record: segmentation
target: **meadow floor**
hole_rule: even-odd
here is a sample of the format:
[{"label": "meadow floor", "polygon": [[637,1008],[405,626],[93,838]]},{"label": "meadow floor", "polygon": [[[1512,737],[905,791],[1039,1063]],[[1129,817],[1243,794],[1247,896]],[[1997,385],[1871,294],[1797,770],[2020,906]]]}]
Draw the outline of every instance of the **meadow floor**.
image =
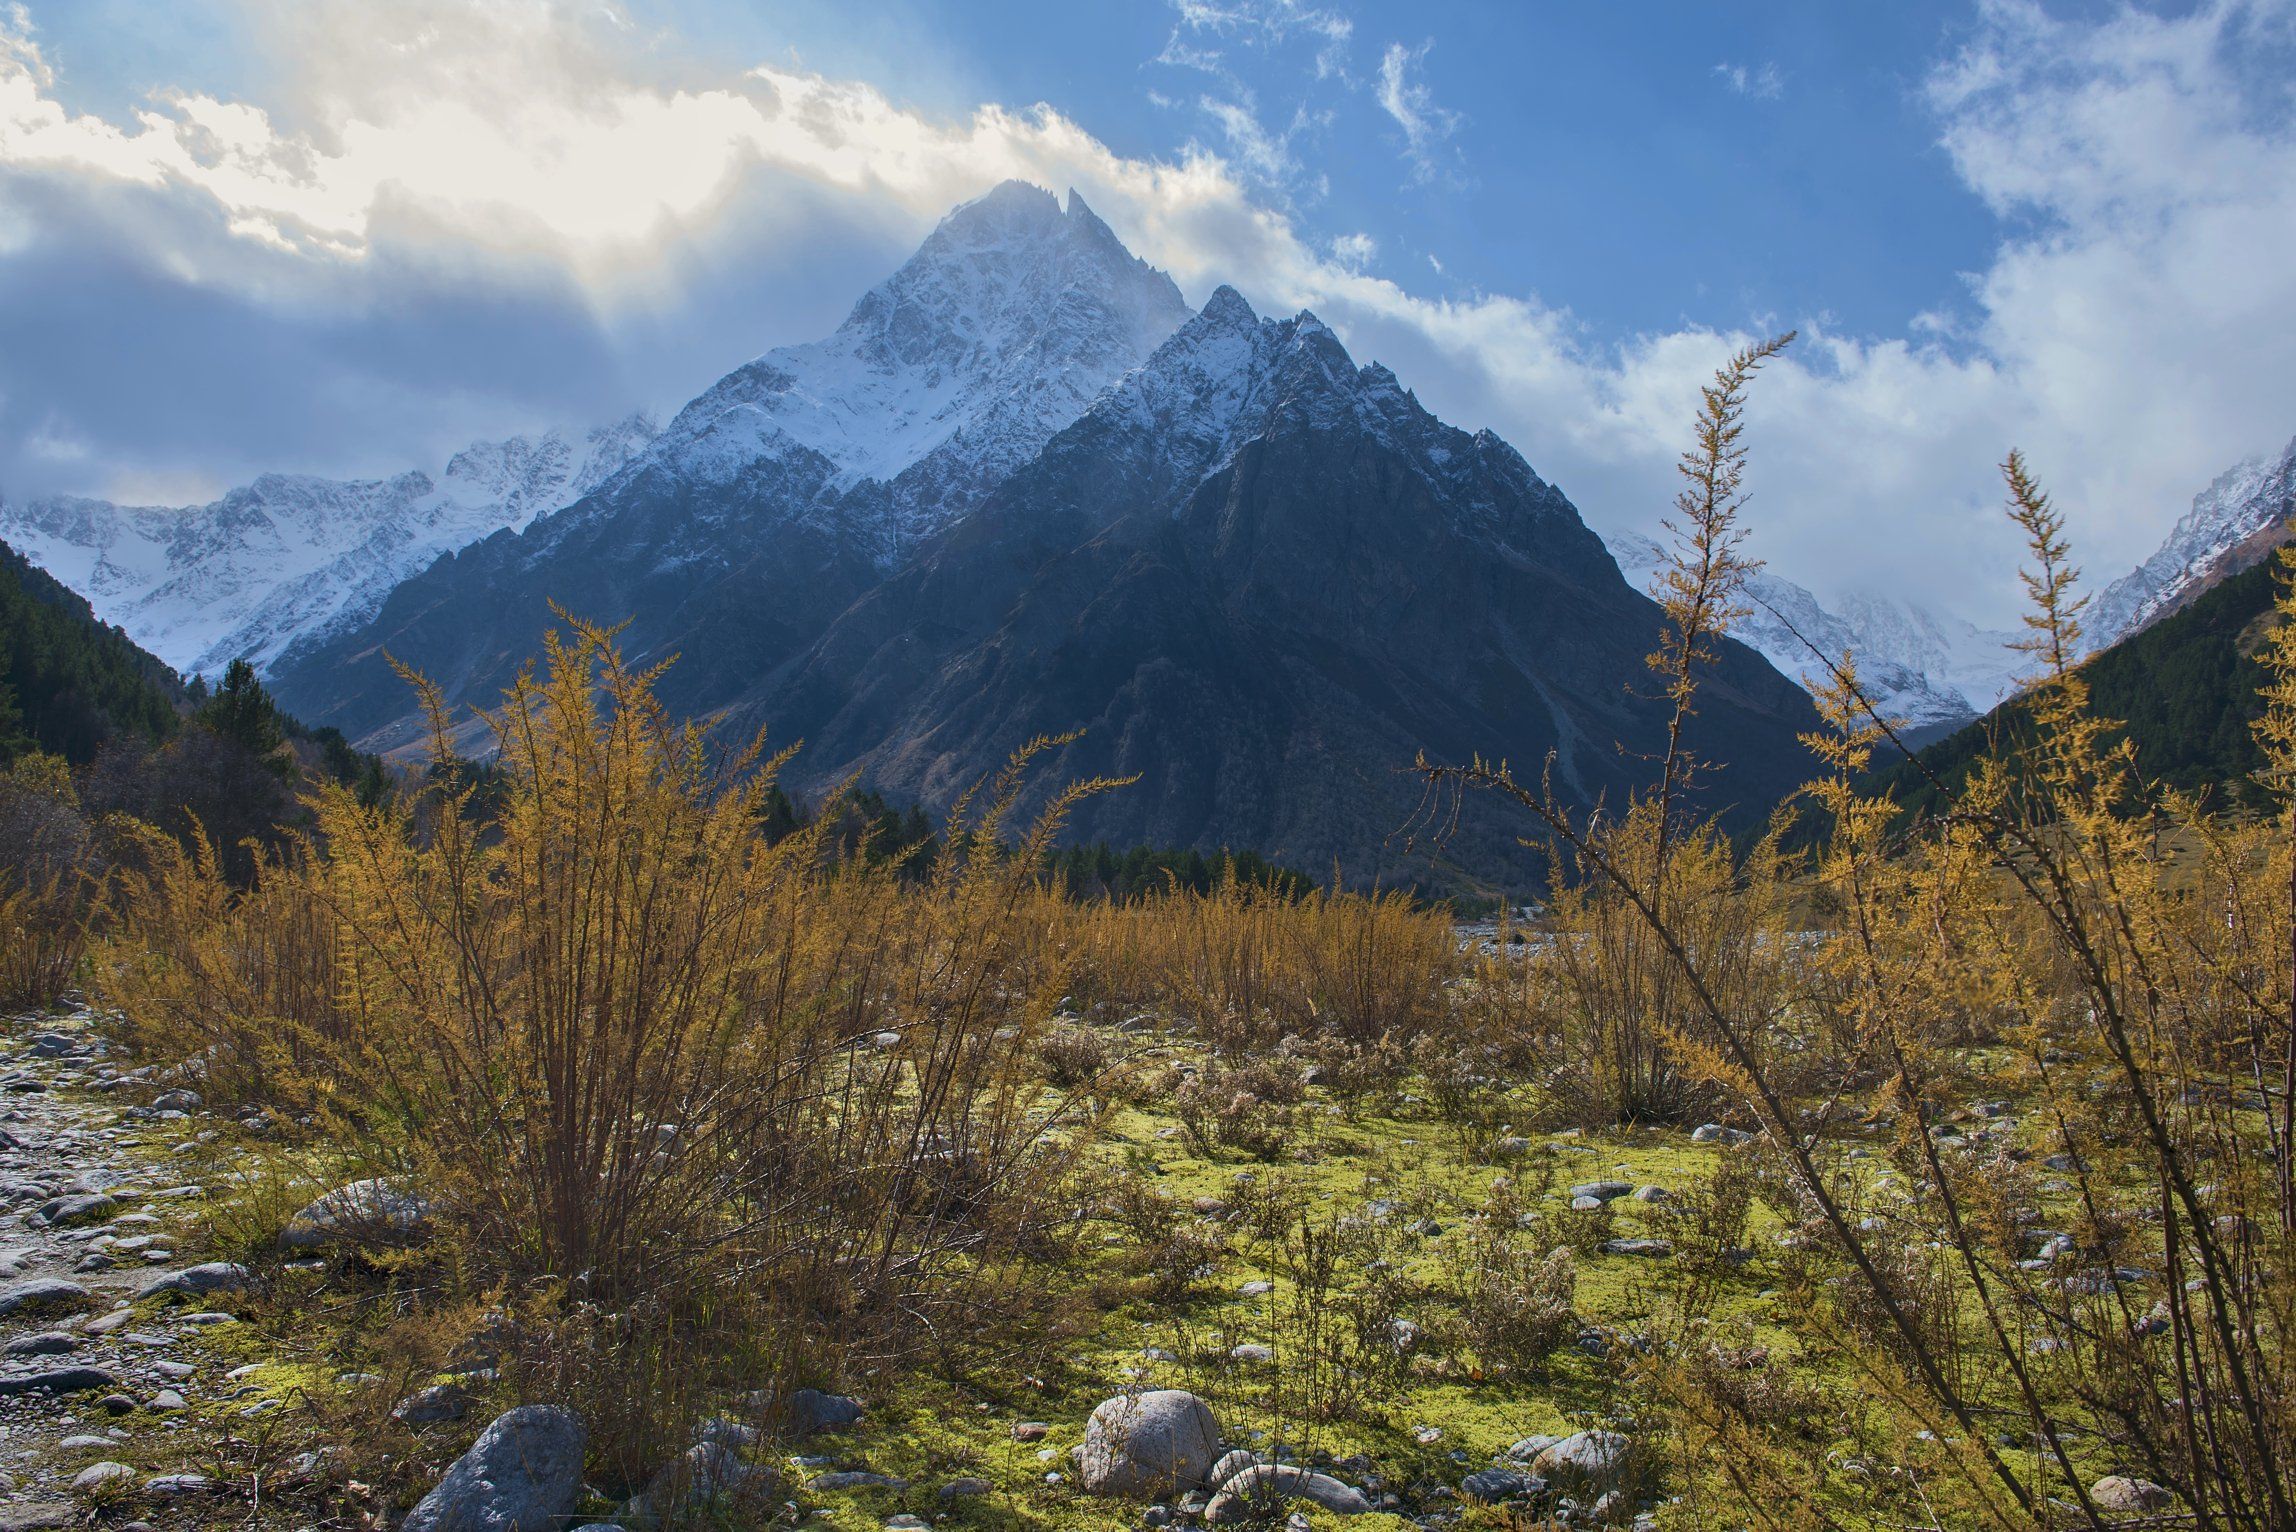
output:
[{"label": "meadow floor", "polygon": [[[1257,1155],[1206,1146],[1153,1094],[1109,1109],[1095,1145],[1131,1216],[1106,1203],[1086,1210],[1063,1268],[1056,1342],[952,1378],[925,1367],[844,1380],[867,1411],[858,1427],[804,1441],[779,1466],[792,1519],[835,1529],[879,1528],[905,1514],[935,1525],[1073,1532],[1140,1527],[1144,1506],[1082,1494],[1071,1457],[1094,1404],[1129,1387],[1182,1387],[1210,1401],[1229,1444],[1330,1470],[1382,1508],[1351,1526],[1510,1525],[1507,1512],[1461,1490],[1529,1437],[1635,1424],[1621,1415],[1620,1380],[1674,1257],[1640,1241],[1682,1238],[1668,1213],[1738,1152],[1672,1127],[1538,1133],[1456,1129],[1408,1087],[1375,1105],[1340,1102],[1312,1085]],[[79,1525],[94,1507],[109,1526],[389,1526],[392,1494],[327,1471],[327,1455],[354,1439],[361,1463],[397,1463],[402,1482],[427,1483],[500,1406],[477,1376],[455,1418],[408,1424],[403,1400],[439,1380],[385,1354],[374,1324],[315,1325],[313,1316],[356,1314],[378,1282],[355,1264],[264,1253],[258,1233],[315,1190],[266,1141],[124,1070],[81,1015],[9,1021],[1,1048],[11,1283],[72,1283],[0,1318],[0,1388],[0,1442],[10,1478],[0,1529]],[[1536,1366],[1489,1367],[1456,1335],[1483,1273],[1468,1249],[1480,1219],[1550,1233],[1582,1218],[1573,1317],[1561,1342]],[[1795,1352],[1774,1280],[1777,1223],[1756,1201],[1736,1247],[1705,1263],[1712,1314],[1749,1320],[1761,1344]],[[210,1293],[135,1296],[152,1277],[213,1259],[245,1262],[244,1277]],[[1350,1231],[1327,1283],[1302,1267],[1301,1227]],[[1136,1039],[1146,1068],[1203,1062],[1177,1033]],[[1630,1184],[1598,1213],[1569,1208],[1574,1184]],[[829,1473],[869,1473],[890,1482],[827,1489],[812,1482]],[[53,1226],[38,1210],[75,1194],[95,1199]],[[22,1381],[62,1367],[98,1370],[47,1388]],[[601,1486],[586,1509],[607,1521],[623,1487]]]}]

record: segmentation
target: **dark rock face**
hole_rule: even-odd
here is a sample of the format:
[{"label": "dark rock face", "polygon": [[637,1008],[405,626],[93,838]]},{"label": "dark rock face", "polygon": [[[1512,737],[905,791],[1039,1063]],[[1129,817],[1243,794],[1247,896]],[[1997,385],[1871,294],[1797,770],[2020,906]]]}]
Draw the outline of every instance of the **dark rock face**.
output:
[{"label": "dark rock face", "polygon": [[[1088,803],[1074,833],[1111,842],[1250,847],[1319,871],[1337,861],[1349,877],[1426,871],[1430,854],[1398,839],[1422,799],[1411,762],[1503,758],[1534,777],[1552,752],[1558,786],[1581,805],[1647,779],[1665,720],[1643,665],[1662,624],[1655,605],[1631,589],[1567,500],[1499,439],[1442,426],[1379,368],[1358,369],[1313,317],[1262,323],[1225,291],[1195,323],[900,574],[859,599],[798,662],[760,685],[745,710],[808,742],[800,772],[823,783],[857,769],[891,796],[946,803],[1034,734],[1086,729],[1048,776],[1139,775],[1137,785]],[[1808,769],[1794,734],[1815,721],[1806,697],[1748,649],[1729,644],[1696,723],[1702,753],[1731,764],[1715,778],[1716,801],[1766,808]],[[1513,827],[1471,812],[1448,853],[1479,874],[1518,866]],[[1240,387],[1210,363],[1248,353]]]},{"label": "dark rock face", "polygon": [[393,591],[372,624],[282,660],[273,684],[284,704],[305,718],[334,722],[379,747],[394,748],[420,740],[410,690],[389,664],[392,657],[440,683],[452,699],[491,705],[538,649],[544,629],[565,626],[552,607],[593,621],[631,623],[622,640],[633,661],[683,656],[662,690],[682,710],[705,713],[727,700],[753,673],[750,666],[796,649],[878,577],[868,557],[833,524],[791,516],[791,506],[813,507],[834,470],[820,455],[792,447],[779,456],[747,465],[733,481],[697,485],[674,464],[645,461],[603,492],[520,534],[502,533],[440,561]]}]

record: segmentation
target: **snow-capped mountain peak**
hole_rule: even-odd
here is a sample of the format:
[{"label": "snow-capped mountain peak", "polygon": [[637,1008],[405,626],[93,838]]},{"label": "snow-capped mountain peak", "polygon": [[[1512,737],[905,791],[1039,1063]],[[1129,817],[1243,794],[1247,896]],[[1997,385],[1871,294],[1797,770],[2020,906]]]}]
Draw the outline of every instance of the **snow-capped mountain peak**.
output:
[{"label": "snow-capped mountain peak", "polygon": [[2087,617],[2087,644],[2092,651],[2107,647],[2177,608],[2189,596],[2254,564],[2296,513],[2296,440],[2275,457],[2264,454],[2233,467],[2199,493],[2158,550],[2139,567],[2110,584],[2100,595]]},{"label": "snow-capped mountain peak", "polygon": [[848,495],[870,484],[894,487],[871,511],[885,558],[960,515],[1189,319],[1187,308],[1171,278],[1133,256],[1072,189],[1065,208],[1049,191],[1009,181],[949,214],[900,270],[860,299],[842,325],[825,340],[774,350],[732,373],[682,409],[650,454],[651,463],[695,487],[733,483],[759,462],[802,448],[821,455],[838,470],[834,489]]},{"label": "snow-capped mountain peak", "polygon": [[597,489],[660,433],[652,417],[639,411],[610,424],[589,429],[578,441],[555,429],[541,436],[475,443],[452,456],[443,472],[438,489],[460,505],[501,508],[500,525],[519,530],[535,517],[560,508]]},{"label": "snow-capped mountain peak", "polygon": [[1200,475],[1216,467],[1266,426],[1270,412],[1286,406],[1316,413],[1351,411],[1379,434],[1391,435],[1417,420],[1430,420],[1383,366],[1357,368],[1337,336],[1310,311],[1285,319],[1261,318],[1236,289],[1222,284],[1195,316],[1142,366],[1096,404],[1092,413],[1127,419],[1137,440],[1153,442],[1180,472]]}]

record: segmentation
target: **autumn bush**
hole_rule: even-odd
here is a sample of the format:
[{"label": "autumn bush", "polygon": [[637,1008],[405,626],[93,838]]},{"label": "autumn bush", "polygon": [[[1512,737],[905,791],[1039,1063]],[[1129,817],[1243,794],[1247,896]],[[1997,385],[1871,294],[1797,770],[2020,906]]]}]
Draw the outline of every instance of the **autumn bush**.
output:
[{"label": "autumn bush", "polygon": [[[313,832],[235,891],[202,840],[159,842],[127,886],[132,931],[107,964],[108,994],[147,1053],[197,1062],[215,1103],[257,1102],[309,1120],[340,1173],[400,1177],[436,1201],[467,1287],[556,1294],[533,1355],[574,1395],[624,1387],[625,1353],[675,1356],[681,1377],[752,1389],[800,1372],[827,1376],[917,1353],[1009,1344],[1042,1287],[1010,1280],[1009,1268],[1062,1237],[1065,1186],[1096,1109],[1082,1092],[1045,1088],[1038,1060],[1065,986],[1064,964],[1024,915],[1042,893],[1031,869],[1080,786],[1031,827],[1005,825],[1030,752],[951,819],[948,853],[925,882],[831,854],[818,829],[767,842],[756,826],[778,762],[671,721],[604,632],[577,625],[487,718],[497,755],[483,804],[467,773],[434,771],[421,791],[369,805],[344,786],[316,790]],[[438,759],[452,759],[450,722],[429,690]],[[599,1368],[586,1387],[568,1369],[587,1355]]]},{"label": "autumn bush", "polygon": [[77,982],[81,960],[102,898],[102,857],[92,830],[80,809],[76,787],[62,759],[53,756],[30,753],[0,771],[0,1008],[25,1009],[44,1007],[62,998]]}]

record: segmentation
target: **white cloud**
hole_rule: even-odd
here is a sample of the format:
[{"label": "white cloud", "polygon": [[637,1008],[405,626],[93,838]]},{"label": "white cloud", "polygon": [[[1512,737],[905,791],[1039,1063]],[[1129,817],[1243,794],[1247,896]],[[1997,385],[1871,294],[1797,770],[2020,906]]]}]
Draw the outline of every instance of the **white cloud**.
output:
[{"label": "white cloud", "polygon": [[1347,54],[1353,35],[1353,21],[1335,10],[1291,0],[1171,0],[1179,19],[1161,61],[1203,67],[1217,62],[1219,54],[1182,40],[1184,36],[1232,37],[1265,49],[1302,37],[1314,47],[1312,69],[1316,79],[1345,78]]},{"label": "white cloud", "polygon": [[1727,62],[1715,65],[1714,71],[1733,93],[1761,100],[1777,100],[1783,95],[1784,78],[1776,63],[1767,61],[1750,69],[1746,65]]},{"label": "white cloud", "polygon": [[[1198,95],[1197,109],[1218,132],[1230,162],[1261,188],[1283,201],[1300,192],[1312,200],[1322,195],[1321,179],[1307,174],[1293,145],[1305,133],[1328,125],[1330,110],[1311,110],[1306,98],[1299,101],[1280,132],[1263,121],[1258,95],[1219,45],[1232,40],[1266,55],[1299,38],[1313,47],[1308,71],[1314,81],[1350,84],[1344,64],[1353,29],[1347,17],[1295,0],[1171,0],[1178,19],[1154,63],[1195,71],[1211,78],[1219,88]],[[1150,103],[1168,107],[1170,100],[1151,88]],[[1330,95],[1330,91],[1310,88],[1310,95]]]},{"label": "white cloud", "polygon": [[1438,105],[1428,84],[1413,76],[1433,45],[1429,41],[1412,50],[1399,43],[1390,44],[1382,56],[1377,96],[1381,108],[1404,130],[1406,158],[1413,167],[1414,179],[1425,182],[1449,175],[1449,166],[1439,151],[1459,125],[1460,116]]},{"label": "white cloud", "polygon": [[1260,181],[1278,185],[1301,169],[1290,147],[1291,132],[1272,134],[1261,124],[1247,94],[1245,102],[1226,101],[1207,96],[1199,99],[1199,107],[1220,126],[1235,162]]},{"label": "white cloud", "polygon": [[[1501,431],[1600,526],[1647,526],[1662,510],[1698,384],[1754,324],[1731,320],[1601,340],[1564,308],[1502,292],[1428,296],[1373,273],[1370,236],[1312,234],[1261,192],[1248,136],[1165,160],[1121,156],[1061,112],[990,105],[947,119],[905,108],[871,85],[781,66],[706,78],[640,59],[585,7],[426,0],[415,32],[394,28],[411,10],[302,0],[294,91],[264,106],[170,94],[117,122],[68,111],[26,26],[0,24],[0,200],[25,217],[63,197],[166,198],[211,220],[196,239],[178,222],[118,219],[115,232],[183,281],[228,287],[278,307],[306,301],[282,273],[324,269],[345,279],[415,249],[433,266],[557,274],[607,316],[674,307],[683,265],[740,202],[836,209],[883,230],[885,250],[914,240],[946,208],[1006,176],[1081,189],[1132,246],[1200,298],[1224,280],[1275,312],[1313,306],[1363,358],[1385,359],[1448,419]],[[1927,100],[1955,169],[2006,221],[1999,249],[1969,283],[1965,312],[1917,315],[1903,336],[1844,335],[1821,323],[1759,383],[1751,411],[1757,553],[1819,588],[1878,587],[1991,623],[2014,601],[2014,546],[2002,528],[1993,466],[2012,444],[2025,447],[2069,513],[2082,560],[2102,577],[2136,562],[2198,488],[2233,461],[2296,432],[2296,133],[2281,86],[2289,7],[2217,0],[2174,19],[2120,11],[2098,24],[2057,23],[2028,0],[1989,0],[1967,47],[1930,82]],[[1455,124],[1415,73],[1425,49],[1394,48],[1383,58],[1377,96],[1436,173]],[[760,251],[818,239],[819,216],[743,222]],[[52,456],[82,441],[72,422],[41,419],[35,446]]]},{"label": "white cloud", "polygon": [[1359,231],[1338,236],[1330,240],[1329,247],[1332,260],[1342,268],[1351,271],[1360,271],[1377,258],[1378,243],[1371,235]]},{"label": "white cloud", "polygon": [[[386,222],[423,223],[439,238],[502,251],[546,250],[595,280],[647,259],[721,206],[737,182],[760,171],[882,199],[911,213],[942,210],[951,191],[1063,160],[1087,141],[1079,128],[1049,112],[1015,113],[991,104],[956,122],[935,122],[895,109],[874,86],[768,65],[705,84],[663,85],[616,74],[599,13],[561,5],[434,4],[420,26],[391,27],[344,0],[321,0],[342,26],[319,29],[335,54],[315,53],[310,67],[343,82],[342,93],[316,101],[310,123],[287,128],[262,108],[186,92],[158,97],[125,126],[66,110],[54,96],[52,72],[23,24],[0,26],[0,168],[186,191],[208,198],[238,236],[315,256],[364,257]],[[372,71],[360,79],[341,52],[358,53]]]}]

